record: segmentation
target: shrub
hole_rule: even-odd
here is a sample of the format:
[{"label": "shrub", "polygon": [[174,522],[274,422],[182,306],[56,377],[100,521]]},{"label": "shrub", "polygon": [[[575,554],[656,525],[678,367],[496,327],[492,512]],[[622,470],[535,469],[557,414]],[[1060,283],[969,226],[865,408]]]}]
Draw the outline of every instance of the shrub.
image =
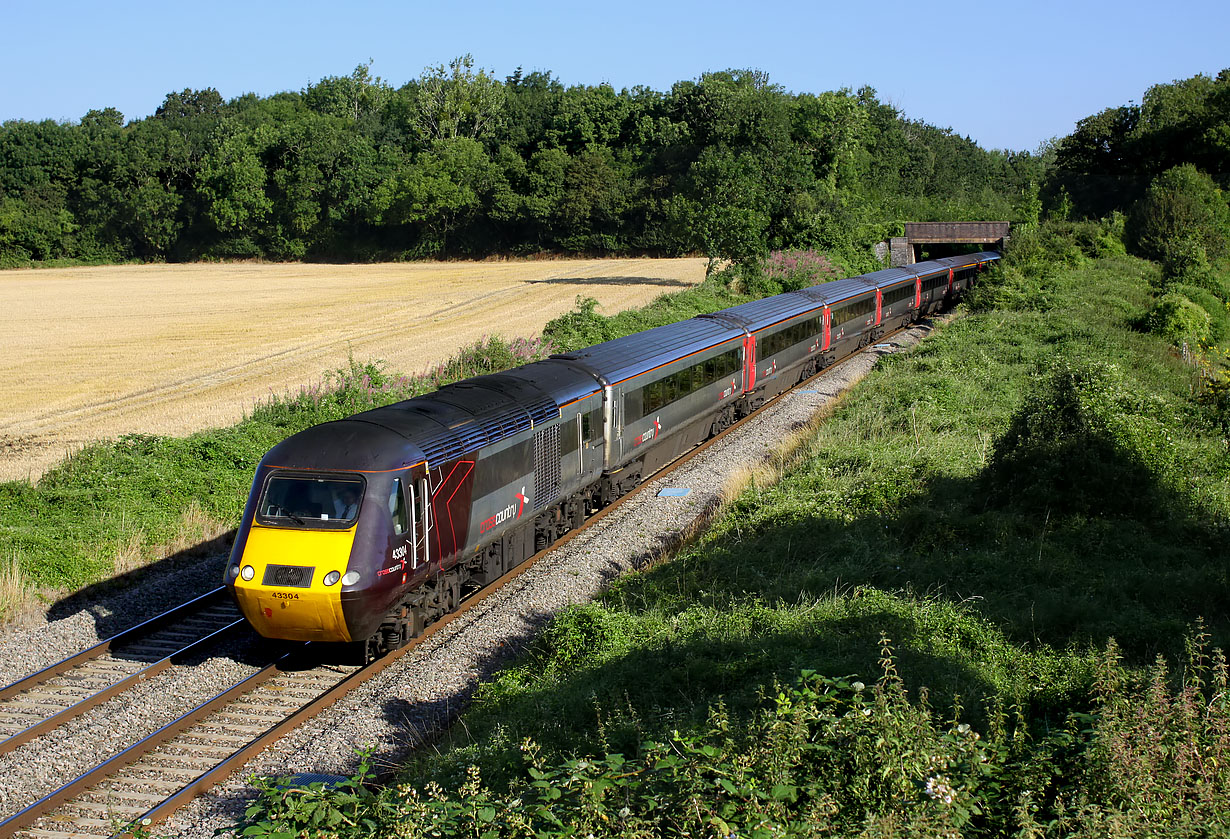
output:
[{"label": "shrub", "polygon": [[1176,432],[1155,405],[1147,404],[1126,386],[1118,369],[1106,363],[1073,364],[1059,362],[1041,387],[1027,398],[995,445],[985,477],[992,499],[1040,511],[1154,518],[1163,507],[1155,488],[1165,479],[1175,454],[1171,445]]},{"label": "shrub", "polygon": [[1195,347],[1209,342],[1212,332],[1211,327],[1212,319],[1209,313],[1203,308],[1177,292],[1170,292],[1161,297],[1147,316],[1145,322],[1147,330],[1161,337],[1174,346],[1187,345]]},{"label": "shrub", "polygon": [[1168,250],[1185,240],[1203,249],[1208,258],[1218,259],[1230,251],[1230,212],[1225,197],[1211,178],[1188,163],[1165,171],[1153,181],[1145,197],[1136,205],[1128,219],[1127,233],[1134,252],[1159,262],[1166,259]]},{"label": "shrub", "polygon": [[1195,237],[1184,236],[1162,243],[1162,264],[1164,276],[1167,280],[1187,283],[1206,287],[1214,281],[1212,269],[1208,259],[1205,247]]},{"label": "shrub", "polygon": [[1209,337],[1212,343],[1219,343],[1230,335],[1230,308],[1223,297],[1205,287],[1183,284],[1176,284],[1168,286],[1167,291],[1184,297],[1204,310],[1209,316]]}]

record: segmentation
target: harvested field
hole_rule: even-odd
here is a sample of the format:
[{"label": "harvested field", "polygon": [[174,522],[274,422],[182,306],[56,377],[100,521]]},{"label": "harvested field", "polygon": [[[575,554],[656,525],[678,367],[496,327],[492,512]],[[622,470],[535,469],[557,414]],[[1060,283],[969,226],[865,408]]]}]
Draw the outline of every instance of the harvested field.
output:
[{"label": "harvested field", "polygon": [[462,346],[490,333],[509,338],[536,334],[548,320],[573,307],[577,295],[593,296],[608,313],[643,304],[659,295],[699,282],[704,276],[705,259],[618,259],[359,265],[274,264],[170,265],[0,271],[0,367],[5,385],[0,417],[0,480],[35,479],[69,452],[89,442],[130,433],[177,435],[233,423],[258,400],[319,380],[324,372],[344,366],[351,355],[358,361],[384,360],[391,371],[417,374],[443,361]]}]

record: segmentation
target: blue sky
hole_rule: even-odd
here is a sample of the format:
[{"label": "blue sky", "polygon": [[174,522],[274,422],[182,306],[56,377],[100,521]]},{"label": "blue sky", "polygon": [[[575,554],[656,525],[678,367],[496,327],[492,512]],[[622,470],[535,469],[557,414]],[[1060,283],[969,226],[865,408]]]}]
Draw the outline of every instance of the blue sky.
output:
[{"label": "blue sky", "polygon": [[565,84],[643,85],[660,90],[709,70],[755,67],[788,90],[814,92],[868,84],[909,116],[967,135],[987,148],[1034,149],[1045,140],[1070,133],[1078,119],[1108,107],[1139,100],[1150,85],[1230,67],[1230,3],[1220,0],[1019,3],[933,2],[713,2],[624,0],[616,3],[475,0],[466,3],[378,0],[274,2],[219,0],[207,3],[0,0],[0,17],[6,31],[0,57],[0,119],[77,120],[91,108],[116,107],[129,119],[150,115],[170,91],[214,86],[226,97],[301,89],[325,76],[343,75],[371,59],[373,72],[398,87],[426,68],[470,52],[478,65],[503,78],[517,68],[550,71]]}]

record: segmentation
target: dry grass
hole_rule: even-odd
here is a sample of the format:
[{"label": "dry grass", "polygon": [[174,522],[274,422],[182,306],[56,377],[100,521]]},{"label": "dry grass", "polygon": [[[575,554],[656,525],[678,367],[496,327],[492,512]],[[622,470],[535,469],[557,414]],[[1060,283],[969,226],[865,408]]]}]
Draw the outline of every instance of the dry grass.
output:
[{"label": "dry grass", "polygon": [[353,266],[293,264],[205,264],[0,271],[6,323],[0,335],[0,374],[5,382],[5,400],[0,417],[0,480],[34,479],[81,444],[129,433],[178,434],[235,423],[256,401],[319,379],[323,372],[343,366],[350,355],[361,361],[384,359],[391,370],[414,374],[445,360],[459,348],[488,333],[510,338],[535,334],[551,318],[573,307],[577,295],[594,296],[608,313],[629,308],[704,279],[704,259],[657,260],[619,259],[390,264]]},{"label": "dry grass", "polygon": [[0,563],[0,624],[16,623],[30,616],[39,608],[37,596],[33,589],[28,585],[21,567],[20,558],[16,552],[11,552]]},{"label": "dry grass", "polygon": [[202,554],[217,548],[219,539],[230,531],[232,527],[212,516],[193,500],[181,515],[173,536],[163,544],[147,545],[147,536],[142,530],[133,530],[118,544],[113,561],[114,573],[118,575],[139,569],[152,563],[181,553]]},{"label": "dry grass", "polygon": [[782,440],[766,458],[754,463],[740,465],[728,475],[720,490],[720,506],[725,506],[733,502],[751,486],[766,488],[774,485],[811,453],[811,444],[814,440],[819,426],[831,413],[831,407],[827,406],[806,423]]}]

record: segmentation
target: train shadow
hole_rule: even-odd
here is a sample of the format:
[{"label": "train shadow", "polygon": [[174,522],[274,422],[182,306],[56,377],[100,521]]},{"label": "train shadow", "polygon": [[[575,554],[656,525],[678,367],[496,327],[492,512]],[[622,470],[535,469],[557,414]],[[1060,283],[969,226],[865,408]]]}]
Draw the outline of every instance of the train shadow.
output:
[{"label": "train shadow", "polygon": [[79,615],[89,615],[100,638],[109,637],[188,600],[221,586],[224,566],[236,533],[231,530],[212,539],[203,541],[123,574],[85,587],[52,603],[46,611],[47,621],[57,621]]},{"label": "train shadow", "polygon": [[527,280],[525,284],[557,284],[599,286],[639,286],[643,285],[656,286],[667,288],[689,288],[696,284],[676,279],[639,276],[605,276],[601,277],[563,277]]}]

